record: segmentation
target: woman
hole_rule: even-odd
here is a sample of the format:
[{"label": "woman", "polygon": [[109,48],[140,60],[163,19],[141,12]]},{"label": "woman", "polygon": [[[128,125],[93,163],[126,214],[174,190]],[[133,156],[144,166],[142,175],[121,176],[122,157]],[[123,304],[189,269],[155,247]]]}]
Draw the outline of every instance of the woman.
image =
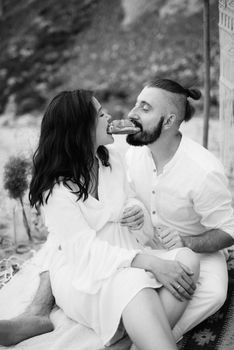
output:
[{"label": "woman", "polygon": [[[146,249],[140,242],[144,235],[150,235],[150,226],[147,220],[147,214],[141,203],[130,194],[123,166],[119,157],[109,144],[113,143],[113,137],[107,133],[109,118],[91,92],[83,90],[61,92],[50,103],[42,121],[39,145],[34,157],[34,171],[30,188],[30,201],[32,206],[41,205],[49,235],[46,245],[47,257],[43,269],[49,270],[52,289],[57,305],[72,319],[94,330],[101,338],[104,345],[109,345],[121,338],[126,330],[138,350],[177,349],[171,330],[179,319],[185,308],[199,273],[199,263],[195,255],[187,247],[164,253],[156,250]],[[180,295],[177,290],[178,280],[181,290]],[[173,280],[174,286],[169,282]]]}]

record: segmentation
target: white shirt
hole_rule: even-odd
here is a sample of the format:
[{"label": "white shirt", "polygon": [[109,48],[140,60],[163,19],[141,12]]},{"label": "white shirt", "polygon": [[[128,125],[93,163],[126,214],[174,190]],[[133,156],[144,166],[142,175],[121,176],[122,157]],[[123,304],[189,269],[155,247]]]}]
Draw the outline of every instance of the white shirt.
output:
[{"label": "white shirt", "polygon": [[162,173],[158,176],[156,167],[152,157],[150,149],[146,146],[140,147],[135,147],[131,146],[127,152],[126,157],[129,177],[134,190],[139,198],[144,204],[150,213],[152,221],[154,226],[166,225],[177,230],[184,235],[198,235],[210,229],[220,229],[234,237],[234,219],[233,210],[231,204],[231,194],[228,188],[228,182],[222,165],[214,155],[197,143],[183,135],[180,144],[174,156],[165,166]]}]

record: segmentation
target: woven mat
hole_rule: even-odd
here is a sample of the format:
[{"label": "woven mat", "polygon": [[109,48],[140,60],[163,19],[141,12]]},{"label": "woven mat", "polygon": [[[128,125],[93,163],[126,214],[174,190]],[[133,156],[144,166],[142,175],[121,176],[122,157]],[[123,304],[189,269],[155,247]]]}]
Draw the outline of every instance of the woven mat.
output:
[{"label": "woven mat", "polygon": [[9,258],[2,259],[0,262],[0,289],[8,282],[9,282],[15,273],[19,271],[21,262],[18,258],[14,256],[10,256]]}]

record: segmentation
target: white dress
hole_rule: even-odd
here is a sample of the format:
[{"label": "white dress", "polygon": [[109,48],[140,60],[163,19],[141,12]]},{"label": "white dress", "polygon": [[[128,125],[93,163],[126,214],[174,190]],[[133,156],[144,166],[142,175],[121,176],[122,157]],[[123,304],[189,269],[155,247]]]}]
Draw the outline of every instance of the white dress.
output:
[{"label": "white dress", "polygon": [[[98,201],[90,195],[86,201],[80,200],[66,187],[62,184],[57,184],[54,188],[52,194],[43,208],[45,223],[49,231],[49,236],[44,249],[45,262],[42,270],[49,269],[53,293],[57,304],[65,313],[70,318],[94,330],[102,340],[104,344],[111,344],[124,334],[121,325],[121,316],[125,307],[138,292],[146,287],[155,288],[162,287],[152,274],[141,269],[130,267],[132,261],[138,252],[147,249],[143,245],[147,239],[153,235],[152,227],[145,211],[145,221],[144,228],[140,232],[130,233],[128,228],[121,226],[119,221],[124,207],[136,204],[143,205],[130,194],[126,177],[121,158],[109,147],[111,167],[104,167],[99,161],[99,172]],[[165,253],[167,259],[173,253]]]}]

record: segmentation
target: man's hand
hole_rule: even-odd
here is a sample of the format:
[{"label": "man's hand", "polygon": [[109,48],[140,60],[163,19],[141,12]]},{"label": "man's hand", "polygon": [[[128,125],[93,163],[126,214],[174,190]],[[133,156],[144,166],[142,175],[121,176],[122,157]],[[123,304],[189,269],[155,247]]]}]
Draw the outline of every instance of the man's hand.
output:
[{"label": "man's hand", "polygon": [[144,223],[144,215],[143,211],[141,207],[137,205],[133,205],[135,206],[125,208],[123,212],[122,217],[120,222],[122,226],[126,226],[130,228],[128,229],[134,230],[138,230],[142,228]]},{"label": "man's hand", "polygon": [[177,248],[183,247],[185,246],[178,231],[175,230],[167,227],[166,228],[162,227],[157,227],[157,232],[161,243],[164,248],[170,250]]},{"label": "man's hand", "polygon": [[181,301],[184,301],[185,299],[190,300],[196,288],[196,286],[192,278],[194,273],[186,266],[180,262],[161,259],[157,259],[155,262],[153,259],[153,263],[150,270],[154,275],[158,281],[162,283],[164,287],[170,291],[174,296],[176,298]]}]

